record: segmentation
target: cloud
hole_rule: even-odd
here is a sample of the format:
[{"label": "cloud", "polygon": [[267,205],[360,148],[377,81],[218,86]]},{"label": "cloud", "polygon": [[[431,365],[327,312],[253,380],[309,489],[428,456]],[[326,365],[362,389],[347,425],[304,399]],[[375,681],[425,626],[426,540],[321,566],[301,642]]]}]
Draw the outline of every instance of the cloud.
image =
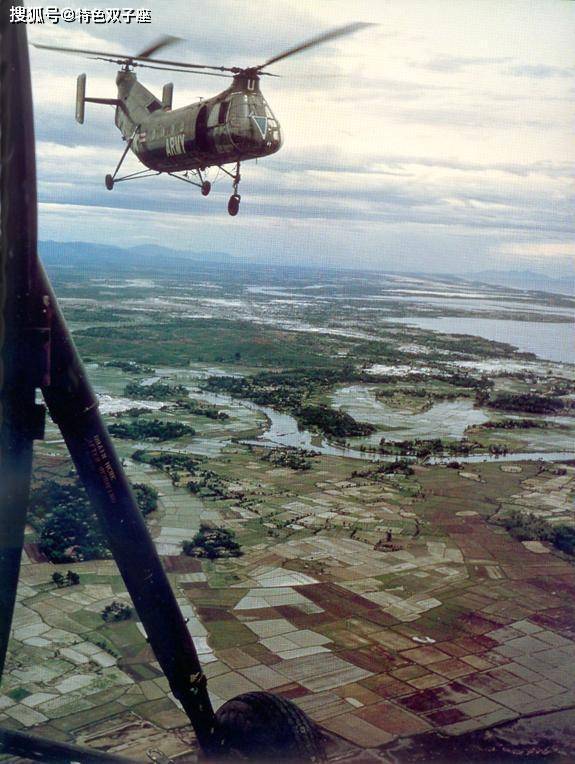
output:
[{"label": "cloud", "polygon": [[571,261],[572,266],[575,270],[575,240],[569,241],[538,241],[516,242],[508,242],[499,246],[498,250],[502,255],[511,256],[518,258],[542,258],[547,259],[564,258]]},{"label": "cloud", "polygon": [[512,57],[507,56],[489,57],[454,56],[442,55],[424,62],[409,61],[409,65],[415,68],[423,69],[434,72],[447,73],[459,73],[468,70],[469,68],[481,66],[491,66],[512,60]]},{"label": "cloud", "polygon": [[[423,264],[462,269],[461,245],[471,257],[491,257],[497,246],[512,241],[560,240],[572,230],[569,181],[572,173],[571,110],[564,76],[542,76],[541,63],[564,71],[571,62],[571,45],[552,35],[561,27],[559,11],[549,22],[542,15],[527,19],[510,5],[492,15],[481,1],[468,0],[472,12],[454,5],[448,19],[437,0],[390,2],[384,10],[370,0],[358,0],[352,8],[341,0],[319,0],[310,7],[287,0],[211,0],[207,4],[148,0],[154,21],[151,26],[82,27],[75,25],[30,29],[30,35],[46,43],[135,52],[164,32],[187,38],[169,51],[169,58],[217,64],[255,63],[321,31],[356,18],[384,22],[379,26],[279,63],[281,78],[265,80],[263,90],[282,126],[286,144],[277,155],[242,166],[242,210],[235,221],[227,217],[226,202],[231,191],[229,178],[223,176],[206,199],[196,189],[164,177],[119,184],[110,194],[103,186],[103,176],[114,169],[123,147],[110,108],[88,105],[85,125],[74,123],[75,76],[87,72],[89,96],[114,96],[115,66],[34,49],[32,56],[34,84],[41,228],[55,238],[106,241],[111,237],[126,244],[148,241],[207,249],[214,247],[247,257],[253,250],[310,262],[345,261],[350,250],[372,264],[394,252]],[[174,79],[176,108],[218,91],[226,82],[146,70],[137,74],[155,94],[169,77]],[[72,1],[72,7],[98,7],[97,0]],[[133,156],[126,168],[140,169]],[[513,73],[524,71],[520,87]],[[486,35],[476,35],[480,23]]]},{"label": "cloud", "polygon": [[539,64],[535,65],[526,65],[528,64],[511,67],[506,71],[510,74],[519,77],[527,77],[539,79],[562,78],[572,78],[575,74],[575,67],[563,67]]}]

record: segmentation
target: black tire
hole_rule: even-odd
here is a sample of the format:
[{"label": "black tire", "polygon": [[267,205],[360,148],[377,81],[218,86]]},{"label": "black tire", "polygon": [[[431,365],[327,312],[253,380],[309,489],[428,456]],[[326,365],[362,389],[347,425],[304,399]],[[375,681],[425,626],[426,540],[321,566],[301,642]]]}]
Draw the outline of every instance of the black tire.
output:
[{"label": "black tire", "polygon": [[111,191],[112,190],[114,185],[114,181],[111,175],[107,174],[105,177],[105,185],[107,189],[107,190]]},{"label": "black tire", "polygon": [[239,195],[234,194],[230,198],[228,202],[228,213],[232,216],[236,216],[239,211],[240,199]]},{"label": "black tire", "polygon": [[296,705],[285,698],[265,692],[250,692],[236,697],[225,703],[216,713],[216,759],[242,759],[258,763],[282,761],[301,762],[321,762],[325,760],[323,745],[323,735],[315,723]]},{"label": "black tire", "polygon": [[208,181],[204,181],[201,186],[201,192],[203,196],[208,196],[211,190],[211,183]]}]

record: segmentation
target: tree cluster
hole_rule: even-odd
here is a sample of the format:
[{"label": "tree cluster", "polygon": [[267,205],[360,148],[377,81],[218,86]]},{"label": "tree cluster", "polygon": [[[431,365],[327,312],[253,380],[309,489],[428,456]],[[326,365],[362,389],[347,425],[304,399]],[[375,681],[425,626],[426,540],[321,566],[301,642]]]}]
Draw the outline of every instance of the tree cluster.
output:
[{"label": "tree cluster", "polygon": [[178,408],[183,410],[190,414],[198,416],[203,416],[210,419],[220,421],[228,420],[230,418],[228,414],[214,406],[199,403],[189,399],[181,399],[176,401],[176,404]]},{"label": "tree cluster", "polygon": [[355,470],[351,473],[351,477],[360,477],[378,480],[380,476],[384,476],[398,474],[409,476],[414,474],[413,468],[407,459],[397,459],[393,462],[382,463],[364,470]]},{"label": "tree cluster", "polygon": [[543,429],[552,425],[550,423],[544,420],[540,420],[520,418],[507,418],[494,421],[489,421],[473,426],[473,429],[495,429],[512,430],[519,429],[523,430],[528,429]]},{"label": "tree cluster", "polygon": [[117,622],[130,619],[132,615],[132,608],[128,605],[124,603],[116,601],[113,601],[111,604],[106,606],[101,613],[102,619],[106,622]]},{"label": "tree cluster", "polygon": [[367,435],[375,431],[375,426],[365,422],[359,422],[346,412],[323,405],[306,405],[298,409],[295,413],[298,424],[305,427],[319,430],[328,436],[336,438],[342,438]]},{"label": "tree cluster", "polygon": [[146,373],[148,374],[153,372],[152,367],[144,366],[134,361],[113,360],[104,362],[103,366],[111,368],[117,368],[128,373]]},{"label": "tree cluster", "polygon": [[311,469],[310,457],[316,456],[317,452],[290,447],[285,448],[271,449],[262,456],[262,460],[269,462],[274,466],[288,468],[297,471],[306,471]]},{"label": "tree cluster", "polygon": [[519,411],[536,414],[555,414],[565,409],[567,404],[559,397],[548,396],[532,393],[501,393],[496,397],[488,400],[487,404],[489,408],[505,410],[506,411]]},{"label": "tree cluster", "polygon": [[52,480],[48,480],[32,492],[30,503],[30,522],[39,533],[39,548],[53,563],[62,563],[110,557],[107,543],[83,486],[77,481],[73,483],[62,483]]},{"label": "tree cluster", "polygon": [[[105,559],[110,557],[110,552],[98,518],[93,509],[83,486],[78,480],[67,484],[49,479],[33,490],[30,497],[29,521],[38,533],[40,550],[54,563],[67,563],[95,559]],[[133,488],[138,505],[144,515],[152,511],[157,507],[157,493],[154,488],[143,484],[135,484]],[[71,578],[66,578],[68,584],[72,584]],[[70,571],[72,578],[78,575]]]},{"label": "tree cluster", "polygon": [[201,524],[200,529],[191,540],[187,540],[182,543],[183,554],[194,557],[212,559],[241,556],[242,552],[239,544],[235,539],[235,534],[231,531],[222,527],[213,527],[206,524]]},{"label": "tree cluster", "polygon": [[156,418],[152,420],[138,420],[127,423],[123,422],[111,424],[108,431],[114,436],[122,439],[139,440],[148,440],[163,441],[176,439],[185,435],[194,436],[196,431],[190,426],[179,422],[165,422]]},{"label": "tree cluster", "polygon": [[569,555],[575,555],[575,526],[567,525],[554,525],[547,520],[530,513],[525,513],[518,510],[512,510],[501,522],[513,537],[521,541],[530,540],[536,540],[549,542],[557,549]]},{"label": "tree cluster", "polygon": [[58,588],[62,588],[68,586],[74,586],[80,584],[80,578],[79,574],[71,570],[68,570],[65,577],[61,572],[53,572],[51,579],[52,581]]},{"label": "tree cluster", "polygon": [[176,398],[183,395],[187,395],[187,389],[182,385],[171,385],[158,381],[147,386],[137,382],[129,382],[124,389],[124,393],[126,397],[135,398],[141,400],[153,400],[158,401]]},{"label": "tree cluster", "polygon": [[158,491],[152,486],[142,483],[133,483],[132,488],[139,508],[143,515],[145,516],[156,510],[158,506]]},{"label": "tree cluster", "polygon": [[170,473],[171,470],[178,470],[187,471],[193,474],[200,462],[199,458],[176,452],[163,452],[154,454],[138,448],[132,455],[132,459],[136,461],[146,463]]},{"label": "tree cluster", "polygon": [[427,439],[418,439],[398,441],[388,441],[384,438],[382,438],[379,445],[379,452],[383,454],[398,454],[402,456],[414,456],[420,459],[424,459],[434,456],[441,456],[445,454],[456,455],[467,455],[474,449],[481,445],[467,440],[462,440],[456,443],[445,442],[441,438]]}]

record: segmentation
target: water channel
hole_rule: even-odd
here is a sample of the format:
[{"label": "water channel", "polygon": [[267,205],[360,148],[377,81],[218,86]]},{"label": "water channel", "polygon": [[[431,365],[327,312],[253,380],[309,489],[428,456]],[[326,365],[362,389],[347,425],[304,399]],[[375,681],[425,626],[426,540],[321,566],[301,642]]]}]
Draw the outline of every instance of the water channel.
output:
[{"label": "water channel", "polygon": [[[233,407],[241,406],[264,415],[267,421],[267,429],[258,438],[243,440],[244,443],[265,447],[293,447],[311,449],[325,455],[372,461],[395,461],[394,457],[363,451],[358,447],[341,446],[330,442],[324,437],[304,429],[300,430],[297,421],[291,415],[248,401],[235,399],[228,395],[211,393],[195,388],[189,388],[190,396],[215,405]],[[420,427],[421,414],[414,415],[403,412],[404,417],[410,417],[413,421],[410,429],[405,424],[403,429],[392,433],[394,439],[413,438],[441,437],[437,429],[429,429],[439,422],[442,416],[446,421],[444,437],[461,437],[455,433],[464,430],[468,424],[486,421],[487,417],[481,409],[473,409],[471,402],[464,399],[438,403],[428,411],[424,426]],[[473,463],[498,461],[505,462],[529,460],[556,461],[566,459],[575,459],[575,451],[568,449],[564,451],[517,453],[498,457],[487,454],[472,455],[456,459],[463,463]],[[381,432],[377,432],[367,438],[353,438],[358,445],[371,442],[377,443],[382,436]],[[202,444],[195,441],[188,448],[191,452],[202,453],[198,448]],[[432,459],[428,463],[441,463],[444,459]],[[470,418],[465,420],[464,413],[470,414]],[[397,422],[402,412],[396,412],[398,417]],[[224,441],[222,447],[229,442]]]},{"label": "water channel", "polygon": [[[481,423],[488,419],[487,413],[466,399],[439,402],[425,412],[415,414],[395,409],[377,400],[373,387],[369,385],[352,385],[339,388],[332,395],[332,404],[337,408],[342,408],[361,421],[368,421],[381,428],[370,436],[349,439],[350,445],[339,445],[316,433],[300,428],[293,416],[253,402],[203,390],[197,384],[213,374],[227,374],[220,368],[203,369],[158,368],[149,382],[160,379],[171,384],[182,384],[187,388],[191,398],[224,407],[231,418],[230,426],[237,431],[242,442],[263,447],[293,447],[313,450],[325,455],[368,461],[393,461],[394,457],[385,457],[379,454],[361,450],[360,445],[377,445],[383,435],[394,440],[441,437],[460,438],[468,425]],[[552,461],[575,458],[570,431],[563,436],[559,431],[542,431],[545,440],[533,440],[534,450],[497,457],[485,454],[457,458],[462,462],[537,460]],[[120,384],[110,386],[110,370],[105,370],[105,384],[99,384],[98,371],[95,367],[91,372],[96,378],[96,387],[106,408],[117,411],[141,404],[154,408],[161,406],[162,402],[141,402],[118,396]],[[185,447],[177,446],[183,452],[214,457],[232,442],[229,435],[196,436]],[[250,438],[247,433],[263,425],[265,429],[257,438]],[[162,450],[174,450],[174,444],[166,443],[155,447]],[[529,437],[520,430],[517,437],[523,440]],[[241,436],[241,431],[246,431],[246,437]],[[539,450],[546,447],[553,450]]]}]

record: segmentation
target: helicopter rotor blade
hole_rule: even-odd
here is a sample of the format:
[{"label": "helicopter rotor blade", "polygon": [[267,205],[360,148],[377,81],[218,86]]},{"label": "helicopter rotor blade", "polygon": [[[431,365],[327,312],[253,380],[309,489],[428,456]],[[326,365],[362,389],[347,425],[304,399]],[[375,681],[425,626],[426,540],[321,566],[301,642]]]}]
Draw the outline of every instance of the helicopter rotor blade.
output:
[{"label": "helicopter rotor blade", "polygon": [[[170,66],[178,66],[190,69],[210,69],[224,72],[226,71],[235,73],[241,71],[236,67],[230,67],[209,65],[191,64],[185,62],[150,58],[146,58],[143,60]],[[133,56],[131,60],[141,60],[140,56]]]},{"label": "helicopter rotor blade", "polygon": [[181,41],[183,39],[170,35],[164,35],[155,42],[137,54],[137,59],[142,59],[147,58],[152,55],[157,51]]},{"label": "helicopter rotor blade", "polygon": [[33,46],[38,49],[43,49],[66,53],[83,55],[94,56],[102,56],[113,57],[114,60],[119,59],[123,61],[128,61],[131,57],[124,54],[112,53],[108,52],[83,49],[79,49],[55,46],[45,45],[33,43]]},{"label": "helicopter rotor blade", "polygon": [[357,22],[333,29],[312,38],[277,55],[269,59],[262,65],[255,68],[258,72],[269,65],[301,52],[305,50],[330,41],[337,38],[351,34],[371,26],[376,26],[374,24],[363,22]]},{"label": "helicopter rotor blade", "polygon": [[203,76],[209,76],[227,79],[232,79],[231,75],[221,73],[198,71],[191,69],[186,69],[170,67],[154,66],[147,63],[133,63],[134,66],[168,72],[178,72]]},{"label": "helicopter rotor blade", "polygon": [[187,69],[208,69],[226,72],[236,73],[242,71],[237,67],[230,67],[194,64],[177,61],[157,59],[150,58],[149,54],[144,56],[138,55],[133,56],[124,54],[112,53],[108,51],[100,51],[53,46],[45,45],[34,43],[35,48],[49,50],[66,53],[83,55],[88,57],[99,58],[123,65],[124,64],[130,64],[134,61],[140,61],[157,63],[169,66],[178,66]]},{"label": "helicopter rotor blade", "polygon": [[[148,63],[131,62],[131,66],[136,67],[154,69],[161,71],[172,71],[191,74],[219,77],[227,79],[231,79],[230,75],[208,72],[198,71],[194,70],[160,66],[154,66]],[[103,61],[119,65],[123,65],[126,61],[102,56],[88,56],[89,60],[96,60]]]}]

